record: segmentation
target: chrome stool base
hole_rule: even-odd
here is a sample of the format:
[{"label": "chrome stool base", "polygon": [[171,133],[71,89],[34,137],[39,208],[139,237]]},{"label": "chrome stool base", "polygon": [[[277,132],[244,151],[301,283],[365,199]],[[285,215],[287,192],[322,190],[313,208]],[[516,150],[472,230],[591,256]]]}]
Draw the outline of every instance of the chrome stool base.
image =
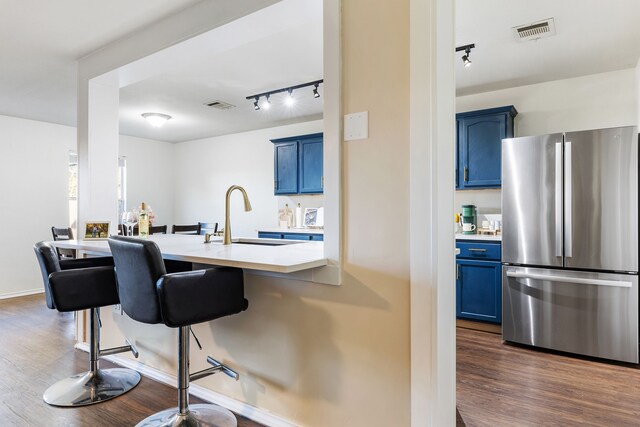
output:
[{"label": "chrome stool base", "polygon": [[99,369],[94,372],[85,372],[59,381],[48,388],[44,393],[43,398],[46,403],[53,406],[70,407],[84,406],[93,404],[108,400],[123,394],[135,387],[140,381],[140,374],[134,370],[122,368],[114,368],[110,369]]},{"label": "chrome stool base", "polygon": [[179,415],[177,407],[165,410],[154,414],[141,421],[135,427],[237,427],[237,421],[232,412],[220,406],[211,404],[195,404],[189,406],[187,414]]}]

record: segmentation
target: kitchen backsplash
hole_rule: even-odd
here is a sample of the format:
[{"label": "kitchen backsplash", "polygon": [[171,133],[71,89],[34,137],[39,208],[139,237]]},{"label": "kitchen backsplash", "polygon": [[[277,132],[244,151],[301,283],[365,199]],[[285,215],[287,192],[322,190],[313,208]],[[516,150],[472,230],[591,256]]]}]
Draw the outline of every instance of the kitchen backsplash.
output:
[{"label": "kitchen backsplash", "polygon": [[479,220],[484,219],[480,216],[487,214],[501,214],[501,189],[486,189],[484,190],[473,190],[455,191],[454,199],[456,212],[461,212],[461,206],[469,204],[476,206]]}]

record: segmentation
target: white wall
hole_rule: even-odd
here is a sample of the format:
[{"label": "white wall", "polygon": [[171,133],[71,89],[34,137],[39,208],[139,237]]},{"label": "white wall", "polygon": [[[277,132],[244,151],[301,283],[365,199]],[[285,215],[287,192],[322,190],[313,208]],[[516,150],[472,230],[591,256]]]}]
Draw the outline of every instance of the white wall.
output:
[{"label": "white wall", "polygon": [[[0,116],[0,157],[3,165],[0,169],[0,195],[2,202],[0,213],[0,223],[6,225],[3,237],[7,243],[0,248],[0,268],[3,272],[3,279],[0,283],[0,298],[43,289],[43,283],[32,247],[37,241],[52,239],[50,226],[67,227],[69,220],[68,180],[69,151],[76,151],[76,128],[67,126],[4,116]],[[170,170],[173,146],[167,143],[123,136],[121,140],[121,151],[129,158],[130,193],[135,200],[148,194],[148,201],[158,212],[160,220],[172,221],[172,177],[159,172],[164,169]],[[27,217],[32,222],[25,222]]]},{"label": "white wall", "polygon": [[168,225],[168,232],[172,231],[171,227],[174,222],[174,192],[175,176],[174,163],[175,145],[171,143],[122,135],[120,135],[119,155],[127,157],[127,210],[133,209],[144,201],[152,207],[155,218],[154,225]]},{"label": "white wall", "polygon": [[[623,70],[531,85],[459,97],[456,100],[456,112],[464,112],[513,104],[519,113],[515,120],[515,136],[539,135],[556,132],[582,130],[634,125],[638,122],[638,95],[634,69]],[[476,204],[480,213],[492,213],[500,209],[500,190],[467,190],[455,192],[455,205],[457,210],[463,204]]]},{"label": "white wall", "polygon": [[52,239],[51,226],[66,227],[69,221],[68,210],[68,169],[69,151],[75,149],[76,139],[76,129],[71,127],[4,116],[0,116],[0,158],[2,162],[0,169],[0,196],[2,200],[0,211],[0,223],[4,225],[3,236],[4,243],[0,248],[0,270],[3,278],[0,282],[0,297],[43,289],[43,284],[38,265],[32,247],[38,241]]},{"label": "white wall", "polygon": [[220,227],[224,226],[225,193],[231,185],[240,185],[247,191],[253,210],[244,213],[241,194],[233,194],[231,205],[231,223],[233,236],[257,236],[256,229],[278,227],[278,208],[289,202],[292,209],[297,202],[307,207],[315,207],[322,204],[322,196],[275,197],[273,193],[274,172],[273,155],[273,145],[269,139],[313,133],[322,131],[322,120],[314,121],[180,143],[175,145],[174,175],[175,179],[175,223],[187,224],[199,222],[218,222]]}]

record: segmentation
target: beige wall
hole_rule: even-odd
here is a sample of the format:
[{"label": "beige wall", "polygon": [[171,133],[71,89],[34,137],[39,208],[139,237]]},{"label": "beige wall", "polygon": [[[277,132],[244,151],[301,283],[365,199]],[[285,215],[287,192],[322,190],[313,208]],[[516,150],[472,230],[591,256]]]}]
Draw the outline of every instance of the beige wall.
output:
[{"label": "beige wall", "polygon": [[[345,143],[343,173],[344,279],[341,287],[246,275],[246,294],[250,304],[247,312],[194,327],[206,351],[200,351],[192,344],[191,367],[194,371],[206,367],[205,354],[211,354],[238,370],[242,376],[238,383],[218,374],[201,380],[199,384],[304,426],[408,426],[410,422],[409,259],[408,247],[409,163],[408,109],[409,105],[408,0],[390,2],[361,0],[344,0],[343,5],[343,109],[345,113],[367,110],[370,118],[369,139]],[[123,332],[137,343],[141,362],[175,374],[175,331],[159,325],[142,325],[105,309],[102,347],[121,344]]]}]

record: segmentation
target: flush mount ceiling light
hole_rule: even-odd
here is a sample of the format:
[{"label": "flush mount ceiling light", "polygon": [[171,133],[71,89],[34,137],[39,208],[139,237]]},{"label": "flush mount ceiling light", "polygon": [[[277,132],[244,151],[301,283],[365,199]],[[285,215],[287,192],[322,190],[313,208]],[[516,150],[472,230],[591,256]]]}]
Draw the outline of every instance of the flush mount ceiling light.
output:
[{"label": "flush mount ceiling light", "polygon": [[269,96],[280,93],[288,93],[288,95],[285,99],[285,103],[287,106],[291,106],[295,103],[295,99],[293,95],[294,90],[303,88],[313,86],[313,97],[319,99],[320,95],[318,91],[319,85],[323,83],[323,79],[310,82],[301,84],[269,91],[257,94],[247,96],[246,100],[253,100],[254,110],[260,110],[260,98],[264,96],[265,100],[262,104],[262,108],[266,110],[269,109],[271,102]]},{"label": "flush mount ceiling light", "polygon": [[469,57],[471,49],[475,48],[475,44],[468,44],[470,45],[459,46],[461,47],[456,47],[456,52],[464,51],[466,53],[462,56],[462,60],[465,67],[469,67],[472,63]]},{"label": "flush mount ceiling light", "polygon": [[154,127],[159,127],[163,126],[166,122],[172,118],[170,115],[159,113],[155,113],[150,112],[146,113],[143,113],[142,116],[144,118]]}]

